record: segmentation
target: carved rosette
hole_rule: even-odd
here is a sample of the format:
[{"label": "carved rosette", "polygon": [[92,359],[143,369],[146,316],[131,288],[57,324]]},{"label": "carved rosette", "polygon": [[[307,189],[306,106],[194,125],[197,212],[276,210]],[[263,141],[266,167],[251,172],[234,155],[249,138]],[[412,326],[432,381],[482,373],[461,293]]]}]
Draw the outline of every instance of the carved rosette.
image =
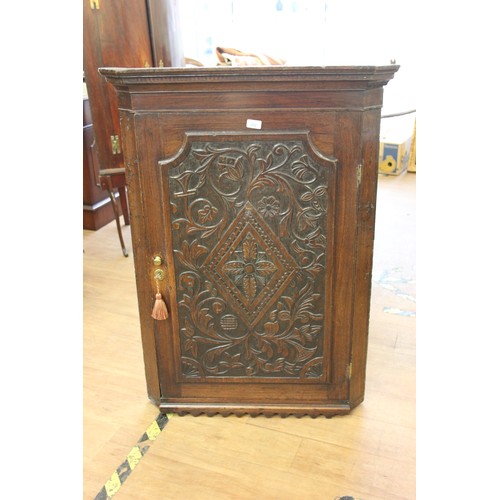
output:
[{"label": "carved rosette", "polygon": [[216,138],[189,136],[183,153],[173,161],[161,162],[167,176],[172,218],[172,236],[177,293],[177,304],[183,377],[192,381],[209,377],[266,378],[317,380],[323,377],[326,260],[327,256],[327,214],[334,209],[329,189],[335,178],[336,160],[321,157],[309,146],[307,134],[281,137],[222,136]]}]

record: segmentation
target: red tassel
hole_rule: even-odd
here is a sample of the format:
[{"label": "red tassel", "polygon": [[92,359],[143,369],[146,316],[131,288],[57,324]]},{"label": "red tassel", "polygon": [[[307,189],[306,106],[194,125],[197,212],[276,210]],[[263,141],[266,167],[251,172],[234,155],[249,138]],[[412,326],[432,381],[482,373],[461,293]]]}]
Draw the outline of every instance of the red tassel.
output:
[{"label": "red tassel", "polygon": [[155,319],[158,320],[166,320],[168,317],[168,311],[165,303],[162,298],[162,295],[159,293],[157,293],[155,303],[152,312],[151,316]]}]

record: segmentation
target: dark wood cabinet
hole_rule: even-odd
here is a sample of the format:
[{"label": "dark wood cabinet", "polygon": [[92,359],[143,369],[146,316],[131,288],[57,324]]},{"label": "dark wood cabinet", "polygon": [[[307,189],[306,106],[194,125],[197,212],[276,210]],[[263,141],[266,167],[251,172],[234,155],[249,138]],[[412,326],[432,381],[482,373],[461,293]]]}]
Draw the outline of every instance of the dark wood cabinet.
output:
[{"label": "dark wood cabinet", "polygon": [[98,187],[99,171],[99,167],[96,153],[94,131],[88,98],[83,98],[83,201],[83,229],[96,230],[113,220],[114,217],[112,208],[107,193]]},{"label": "dark wood cabinet", "polygon": [[[122,136],[116,94],[113,88],[98,74],[98,68],[104,66],[129,67],[184,66],[184,58],[179,28],[177,0],[83,0],[83,66],[88,97],[93,120],[94,147],[98,169],[123,168]],[[98,229],[102,224],[85,227],[85,221],[90,219],[88,204],[84,203],[84,228]],[[126,205],[126,189],[122,186],[119,190],[124,214],[128,212]],[[106,193],[104,202],[108,202],[108,207],[100,207],[99,212],[104,210],[113,217],[109,198]]]},{"label": "dark wood cabinet", "polygon": [[[384,86],[399,67],[284,67],[133,69],[104,68],[99,70],[116,89],[121,115],[126,174],[129,188],[132,236],[148,394],[164,412],[186,413],[331,415],[348,412],[364,399],[378,160],[380,113]],[[159,292],[169,311],[167,320],[155,320],[151,313]]]}]

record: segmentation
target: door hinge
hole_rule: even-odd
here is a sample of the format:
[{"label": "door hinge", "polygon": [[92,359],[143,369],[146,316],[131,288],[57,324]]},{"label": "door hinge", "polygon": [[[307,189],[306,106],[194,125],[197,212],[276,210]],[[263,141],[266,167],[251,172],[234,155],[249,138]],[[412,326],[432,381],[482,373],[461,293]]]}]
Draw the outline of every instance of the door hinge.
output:
[{"label": "door hinge", "polygon": [[348,366],[348,378],[350,381],[352,374],[352,362],[350,362]]},{"label": "door hinge", "polygon": [[360,184],[361,186],[363,171],[363,162],[362,162],[357,165],[356,169],[357,183],[357,187],[359,188]]},{"label": "door hinge", "polygon": [[90,0],[91,9],[94,10],[99,10],[100,8],[99,4],[99,0]]},{"label": "door hinge", "polygon": [[119,135],[112,135],[111,138],[112,155],[120,154],[121,152],[120,146]]}]

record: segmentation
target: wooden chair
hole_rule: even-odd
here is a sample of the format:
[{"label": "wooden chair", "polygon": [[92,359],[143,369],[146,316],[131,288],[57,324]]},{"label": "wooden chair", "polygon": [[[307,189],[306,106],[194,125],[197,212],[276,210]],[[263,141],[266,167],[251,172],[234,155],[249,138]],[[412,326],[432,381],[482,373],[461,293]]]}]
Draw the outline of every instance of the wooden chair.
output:
[{"label": "wooden chair", "polygon": [[125,225],[129,225],[130,223],[129,211],[127,194],[127,190],[125,178],[125,168],[111,168],[107,169],[99,169],[99,184],[102,189],[108,191],[114,212],[119,238],[124,257],[128,257],[128,252],[125,245],[121,228],[120,219],[120,209],[115,194],[115,190],[118,190],[120,203]]}]

